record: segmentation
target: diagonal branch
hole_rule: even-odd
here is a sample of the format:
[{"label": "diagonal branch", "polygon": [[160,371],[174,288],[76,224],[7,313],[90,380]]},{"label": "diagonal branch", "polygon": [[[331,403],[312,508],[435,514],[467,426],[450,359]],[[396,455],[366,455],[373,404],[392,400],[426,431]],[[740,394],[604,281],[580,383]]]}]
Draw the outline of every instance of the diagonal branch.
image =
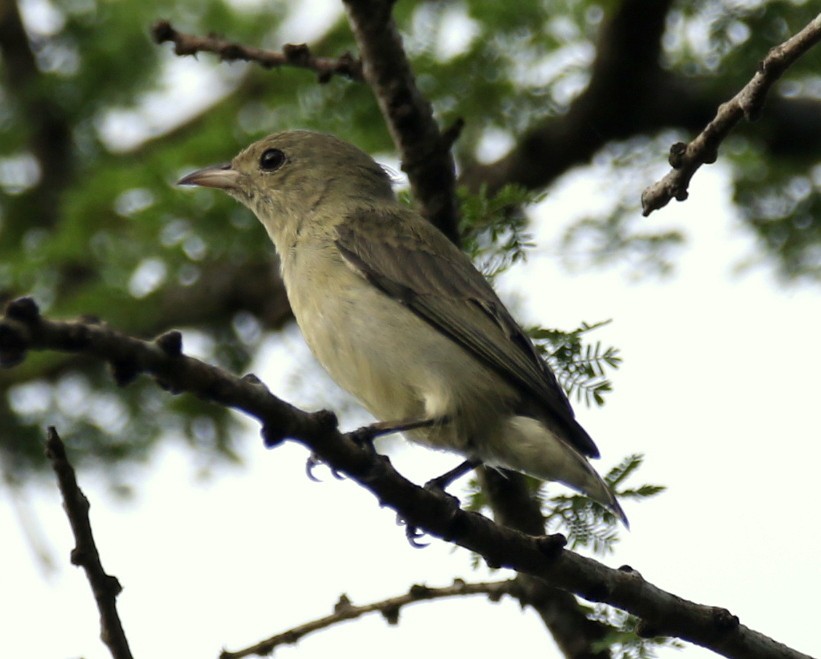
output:
[{"label": "diagonal branch", "polygon": [[418,602],[455,597],[484,594],[492,601],[497,602],[505,595],[514,595],[516,585],[514,580],[492,582],[468,583],[457,578],[450,587],[433,588],[422,585],[413,585],[407,593],[371,604],[356,606],[343,594],[335,606],[332,614],[309,622],[276,635],[249,647],[234,652],[224,651],[220,654],[220,659],[241,659],[252,655],[263,656],[271,655],[279,645],[294,644],[306,635],[373,612],[380,612],[389,624],[397,624],[402,607]]},{"label": "diagonal branch", "polygon": [[389,0],[343,0],[348,14],[349,21],[360,51],[365,79],[371,87],[402,159],[402,168],[408,175],[415,198],[425,216],[453,241],[458,243],[458,205],[455,193],[455,165],[450,150],[461,129],[461,120],[442,134],[434,118],[432,106],[418,88],[399,33],[392,15],[393,2]]},{"label": "diagonal branch", "polygon": [[678,143],[671,146],[669,160],[672,170],[660,180],[645,189],[641,197],[643,215],[646,216],[664,206],[671,200],[683,201],[687,199],[690,180],[698,169],[705,164],[712,164],[717,158],[718,147],[742,118],[752,121],[758,118],[771,87],[795,61],[821,40],[821,13],[816,18],[795,35],[782,44],[773,48],[759,65],[758,69],[749,83],[729,101],[720,106],[715,116],[695,139],[688,144]]},{"label": "diagonal branch", "polygon": [[47,455],[57,476],[59,487],[64,503],[64,509],[71,525],[76,545],[71,554],[71,562],[75,565],[82,567],[90,584],[100,615],[102,641],[107,645],[111,654],[114,659],[133,659],[116,607],[116,598],[123,589],[116,577],[106,574],[103,568],[93,535],[88,513],[90,505],[88,500],[78,486],[75,472],[67,457],[64,445],[54,427],[49,427],[46,448]]},{"label": "diagonal branch", "polygon": [[585,162],[609,140],[626,137],[653,128],[670,119],[666,108],[659,108],[660,100],[674,98],[679,102],[678,95],[666,95],[659,91],[659,83],[665,77],[659,66],[662,34],[673,0],[624,0],[607,4],[609,11],[599,30],[596,46],[596,56],[587,88],[574,100],[566,113],[548,117],[529,128],[509,153],[493,163],[472,163],[466,166],[459,182],[474,191],[484,186],[489,193],[497,193],[505,184],[516,184],[531,190],[541,189],[572,167]]},{"label": "diagonal branch", "polygon": [[169,331],[152,342],[129,337],[99,324],[45,320],[31,298],[22,298],[9,304],[0,326],[0,365],[9,367],[23,360],[30,350],[52,350],[81,353],[110,363],[118,384],[125,385],[142,373],[153,376],[161,386],[174,393],[187,392],[246,413],[260,422],[266,445],[270,447],[290,438],[308,447],[324,462],[371,492],[381,505],[391,507],[410,526],[479,554],[491,567],[507,567],[593,601],[607,603],[642,618],[641,632],[646,636],[674,636],[702,646],[728,657],[750,659],[809,659],[802,654],[743,625],[729,611],[688,601],[648,583],[638,572],[626,566],[616,570],[563,548],[563,536],[533,536],[496,524],[480,514],[460,509],[451,498],[418,486],[401,476],[385,456],[380,456],[338,431],[336,417],[330,412],[307,413],[272,395],[254,376],[241,378],[183,354],[181,334]]},{"label": "diagonal branch", "polygon": [[261,49],[226,40],[213,35],[203,37],[179,32],[167,21],[159,20],[152,25],[151,32],[156,43],[174,42],[174,52],[178,55],[195,55],[200,52],[210,52],[216,54],[224,61],[246,61],[255,62],[267,69],[288,66],[307,69],[316,72],[320,83],[328,82],[335,74],[357,81],[363,80],[361,63],[349,53],[345,53],[338,58],[327,58],[314,56],[306,44],[286,44],[281,53]]}]

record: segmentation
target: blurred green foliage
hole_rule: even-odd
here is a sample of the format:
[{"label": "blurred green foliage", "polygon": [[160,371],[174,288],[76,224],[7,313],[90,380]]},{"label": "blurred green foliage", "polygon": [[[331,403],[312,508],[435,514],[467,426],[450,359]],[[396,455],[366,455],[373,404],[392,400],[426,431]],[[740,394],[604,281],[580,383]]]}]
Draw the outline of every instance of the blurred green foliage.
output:
[{"label": "blurred green foliage", "polygon": [[[321,85],[310,71],[291,69],[264,70],[250,63],[223,63],[210,54],[181,58],[150,40],[150,24],[162,18],[189,34],[217,33],[232,40],[277,50],[310,24],[282,29],[299,3],[129,0],[18,0],[0,21],[0,289],[5,299],[30,294],[52,316],[94,315],[125,331],[151,337],[173,325],[184,328],[200,356],[238,372],[246,369],[267,332],[277,328],[256,308],[219,307],[200,313],[196,303],[219,276],[241,289],[243,268],[274,261],[271,247],[248,212],[207,189],[182,193],[172,183],[188,170],[227,159],[252,140],[277,129],[303,127],[337,133],[375,154],[392,153],[393,145],[368,87],[339,77]],[[455,148],[460,164],[483,159],[514,142],[536,123],[564,113],[587,82],[600,28],[619,3],[560,0],[511,3],[468,0],[461,2],[401,2],[394,7],[422,91],[429,97],[443,126],[462,116],[467,124]],[[142,381],[113,394],[110,378],[101,366],[58,355],[32,355],[24,365],[0,374],[0,471],[11,483],[43,468],[40,445],[45,425],[54,424],[71,440],[79,459],[111,472],[119,464],[148,459],[159,437],[176,438],[229,459],[236,458],[237,421],[223,409],[183,397],[173,399]],[[664,37],[664,66],[727,99],[747,80],[766,50],[805,24],[817,9],[814,2],[701,0],[672,4]],[[739,214],[760,245],[756,258],[769,262],[786,278],[818,280],[821,242],[818,162],[768,150],[768,141],[747,130],[731,150]],[[520,210],[544,192],[507,189],[491,199],[483,191],[462,193],[465,245],[491,275],[522,258],[530,244],[527,215]],[[636,227],[638,195],[615,200],[607,212],[587,218],[564,236],[564,249],[573,250],[578,236],[603,246],[594,262],[613,262],[637,252],[668,272],[683,231],[649,232]],[[602,365],[614,366],[615,353],[596,347],[556,358],[564,379],[597,403],[607,384]],[[622,180],[652,182],[658,172],[658,152],[641,158],[624,157],[624,152],[645,151],[656,135],[640,135],[604,149],[601,156]],[[309,43],[314,54],[331,57],[357,51],[340,4]],[[814,51],[789,71],[791,94],[819,97],[821,56]],[[583,347],[572,332],[561,345]]]}]

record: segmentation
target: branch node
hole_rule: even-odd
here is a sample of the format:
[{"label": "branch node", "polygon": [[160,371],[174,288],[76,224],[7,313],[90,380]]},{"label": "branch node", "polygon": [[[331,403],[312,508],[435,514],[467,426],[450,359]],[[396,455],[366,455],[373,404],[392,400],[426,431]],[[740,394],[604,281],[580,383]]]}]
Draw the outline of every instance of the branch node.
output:
[{"label": "branch node", "polygon": [[675,142],[670,148],[668,159],[669,165],[675,169],[680,169],[684,162],[684,156],[687,150],[687,144],[682,142]]},{"label": "branch node", "polygon": [[112,360],[110,363],[111,371],[116,384],[120,387],[125,387],[136,379],[140,372],[140,369],[135,361],[126,359],[120,360]]},{"label": "branch node", "polygon": [[155,339],[156,345],[167,355],[171,357],[177,357],[181,355],[183,350],[182,335],[179,331],[174,330],[162,334]]},{"label": "branch node", "polygon": [[388,624],[393,626],[398,625],[401,607],[397,605],[393,606],[386,607],[381,610],[381,614]]},{"label": "branch node", "polygon": [[279,427],[274,428],[266,424],[262,426],[260,433],[265,448],[270,449],[277,447],[286,440],[288,436]]},{"label": "branch node", "polygon": [[242,376],[242,381],[260,387],[264,387],[265,385],[257,376],[252,373],[247,373]]},{"label": "branch node", "polygon": [[337,416],[333,411],[327,410],[320,410],[311,414],[310,413],[311,420],[318,425],[322,432],[333,432],[337,430],[339,425]]},{"label": "branch node", "polygon": [[168,20],[159,20],[151,25],[151,35],[156,43],[161,43],[174,40],[176,34],[176,30],[172,26]]},{"label": "branch node", "polygon": [[737,629],[740,623],[739,618],[726,609],[718,607],[714,607],[712,611],[713,624],[717,629],[725,632]]},{"label": "branch node", "polygon": [[11,301],[6,306],[5,311],[5,315],[10,318],[17,320],[27,325],[31,325],[37,322],[40,318],[40,311],[34,299],[30,297],[22,297]]},{"label": "branch node", "polygon": [[549,558],[556,558],[567,544],[567,540],[565,536],[560,533],[539,536],[535,539],[538,548],[541,553]]},{"label": "branch node", "polygon": [[427,596],[432,592],[431,588],[423,584],[413,584],[409,590],[409,594],[415,599],[419,599],[423,598]]},{"label": "branch node", "polygon": [[291,64],[298,66],[306,66],[309,64],[311,55],[310,50],[307,44],[303,43],[299,44],[287,44],[283,45],[283,53],[287,61]]},{"label": "branch node", "polygon": [[334,606],[334,613],[338,614],[346,611],[352,609],[352,603],[348,596],[344,593],[340,595],[338,600]]},{"label": "branch node", "polygon": [[625,565],[619,566],[618,571],[625,573],[638,578],[643,579],[642,575],[636,570],[629,565]]}]

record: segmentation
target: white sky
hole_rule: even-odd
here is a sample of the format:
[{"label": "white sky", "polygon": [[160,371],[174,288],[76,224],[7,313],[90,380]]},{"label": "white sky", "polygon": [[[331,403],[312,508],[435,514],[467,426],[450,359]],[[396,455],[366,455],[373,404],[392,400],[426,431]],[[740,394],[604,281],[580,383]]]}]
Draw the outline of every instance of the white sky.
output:
[{"label": "white sky", "polygon": [[[729,608],[742,622],[799,650],[821,655],[821,646],[813,624],[821,582],[816,475],[821,454],[817,423],[819,304],[816,290],[780,287],[763,271],[732,279],[731,265],[746,254],[747,244],[730,230],[729,206],[721,200],[721,178],[716,167],[698,174],[689,200],[646,222],[681,222],[693,236],[673,281],[632,284],[612,271],[567,275],[550,256],[536,256],[502,286],[526,301],[528,318],[568,329],[582,320],[613,319],[600,338],[620,347],[626,362],[615,376],[615,391],[604,408],[578,412],[603,452],[602,471],[633,451],[647,454],[638,481],[666,484],[670,491],[642,505],[624,504],[634,529],[604,562],[614,568],[627,562],[658,586],[697,602]],[[294,444],[265,452],[253,428],[245,450],[248,469],[228,468],[208,482],[198,482],[196,460],[177,449],[166,449],[146,473],[136,503],[120,503],[91,475],[81,474],[104,564],[126,587],[118,602],[135,657],[216,657],[223,646],[232,650],[328,613],[343,591],[358,605],[404,592],[411,584],[446,585],[454,578],[487,579],[487,570],[472,571],[468,553],[436,541],[424,551],[410,548],[392,515],[355,484],[327,477],[321,485],[306,480],[303,470],[305,451]],[[20,659],[71,658],[102,659],[108,655],[98,639],[97,614],[83,573],[67,564],[72,543],[55,488],[28,492],[31,509],[59,563],[55,573],[43,577],[6,499],[0,506],[4,561],[0,561],[0,610],[4,655]],[[547,657],[560,657],[533,612],[508,601],[495,605],[478,598],[416,605],[404,612],[397,628],[376,617],[346,624],[278,651],[276,656],[305,658],[355,654],[361,658],[441,656],[468,651],[475,659],[494,658],[510,650],[510,639]],[[307,354],[293,330],[267,349],[257,369],[277,395],[306,405],[305,385],[293,387],[292,357]],[[571,177],[544,206],[547,217],[568,217],[604,191],[588,179]],[[392,457],[400,470],[420,482],[454,464],[453,458],[402,444]],[[683,652],[666,651],[659,656],[692,659],[714,655],[689,645]],[[537,238],[548,246],[556,231],[547,223]]]}]

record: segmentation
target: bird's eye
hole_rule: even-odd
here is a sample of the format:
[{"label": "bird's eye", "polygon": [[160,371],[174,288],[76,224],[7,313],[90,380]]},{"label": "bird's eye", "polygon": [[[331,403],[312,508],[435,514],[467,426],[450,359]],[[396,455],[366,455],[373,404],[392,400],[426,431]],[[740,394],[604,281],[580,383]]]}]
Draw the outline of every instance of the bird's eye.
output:
[{"label": "bird's eye", "polygon": [[284,164],[286,160],[286,156],[281,150],[274,148],[270,148],[263,152],[260,158],[260,168],[264,171],[272,172],[276,170]]}]

